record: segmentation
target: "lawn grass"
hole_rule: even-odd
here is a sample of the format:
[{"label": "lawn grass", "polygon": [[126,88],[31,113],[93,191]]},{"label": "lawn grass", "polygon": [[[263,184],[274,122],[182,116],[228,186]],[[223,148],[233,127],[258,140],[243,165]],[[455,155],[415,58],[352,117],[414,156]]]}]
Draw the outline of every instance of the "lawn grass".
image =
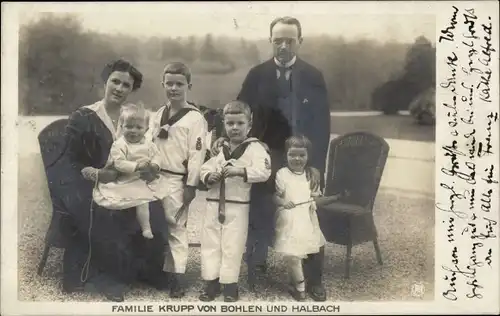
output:
[{"label": "lawn grass", "polygon": [[331,117],[331,132],[337,134],[341,134],[358,131],[366,131],[377,134],[379,136],[385,138],[426,142],[435,142],[435,130],[434,126],[424,126],[416,124],[411,116],[395,115],[396,116],[378,115],[373,116],[355,116],[347,117],[345,116]]},{"label": "lawn grass", "polygon": [[[389,192],[380,191],[375,203],[375,221],[379,234],[379,242],[384,263],[381,267],[377,264],[372,243],[368,243],[354,247],[352,252],[353,260],[350,280],[343,280],[345,247],[327,244],[324,277],[329,301],[377,301],[432,300],[434,291],[434,202],[432,197],[411,197]],[[18,260],[19,300],[28,301],[103,301],[102,296],[95,294],[84,294],[64,295],[60,289],[60,279],[62,274],[61,251],[53,249],[42,277],[36,276],[36,268],[43,249],[43,239],[50,220],[50,204],[41,162],[36,153],[19,157],[18,189],[18,219],[19,239]],[[271,251],[269,258],[270,266],[267,279],[263,280],[257,294],[248,291],[246,281],[246,266],[242,264],[241,279],[241,301],[290,301],[284,288],[287,278],[286,270],[283,258]],[[202,286],[200,275],[200,259],[199,248],[190,248],[187,277],[190,287],[187,295],[182,301],[196,301]],[[136,285],[125,295],[128,301],[170,301],[166,294],[141,285]],[[203,195],[199,194],[190,211],[188,228],[191,241],[199,241],[200,214],[203,210]],[[410,293],[411,283],[421,280],[427,289],[424,298],[413,298]]]}]

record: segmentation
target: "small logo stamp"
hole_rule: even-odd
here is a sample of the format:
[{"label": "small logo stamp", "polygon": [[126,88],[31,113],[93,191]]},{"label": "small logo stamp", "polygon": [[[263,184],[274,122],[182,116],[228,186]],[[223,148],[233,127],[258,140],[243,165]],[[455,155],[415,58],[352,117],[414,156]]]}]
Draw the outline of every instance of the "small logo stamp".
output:
[{"label": "small logo stamp", "polygon": [[265,160],[265,165],[266,169],[269,169],[267,170],[271,169],[271,165],[268,159],[266,157]]},{"label": "small logo stamp", "polygon": [[416,282],[413,282],[411,286],[411,294],[413,297],[417,297],[421,298],[424,296],[425,290],[425,285],[420,281]]},{"label": "small logo stamp", "polygon": [[196,146],[196,150],[199,151],[202,149],[202,142],[201,137],[198,137],[197,139]]}]

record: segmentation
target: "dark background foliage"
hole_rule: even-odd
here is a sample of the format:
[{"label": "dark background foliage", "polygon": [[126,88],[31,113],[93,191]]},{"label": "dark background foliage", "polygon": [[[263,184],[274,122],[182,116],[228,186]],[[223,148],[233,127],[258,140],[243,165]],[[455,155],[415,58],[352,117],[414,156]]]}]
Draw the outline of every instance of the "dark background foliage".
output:
[{"label": "dark background foliage", "polygon": [[[253,66],[270,57],[270,46],[267,40],[249,40],[242,38],[217,37],[212,35],[169,38],[154,37],[138,38],[125,35],[109,35],[83,29],[81,22],[75,16],[47,14],[21,28],[19,48],[19,113],[23,115],[43,115],[66,114],[83,105],[92,103],[102,97],[103,83],[99,76],[104,64],[119,57],[129,60],[141,70],[145,77],[143,86],[131,99],[141,100],[152,109],[159,108],[163,99],[163,92],[161,88],[161,70],[167,62],[176,60],[187,62],[193,73],[193,90],[190,96],[192,101],[211,107],[218,107],[235,97],[248,70]],[[417,38],[414,43],[379,42],[372,40],[349,41],[341,37],[318,36],[306,37],[300,53],[303,58],[322,70],[327,84],[332,110],[353,111],[373,109],[391,113],[407,109],[412,99],[435,84],[435,47],[424,37]]]}]

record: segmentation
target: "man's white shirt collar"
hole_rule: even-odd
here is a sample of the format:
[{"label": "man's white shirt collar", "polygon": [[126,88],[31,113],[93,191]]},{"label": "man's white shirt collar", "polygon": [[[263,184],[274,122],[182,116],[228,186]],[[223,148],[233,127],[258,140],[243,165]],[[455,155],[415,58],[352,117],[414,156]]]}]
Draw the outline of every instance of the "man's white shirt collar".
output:
[{"label": "man's white shirt collar", "polygon": [[289,62],[284,65],[279,62],[276,58],[274,58],[275,64],[279,67],[289,68],[295,64],[297,57],[298,56],[294,56]]},{"label": "man's white shirt collar", "polygon": [[[278,68],[279,67],[289,68],[291,67],[295,64],[296,60],[297,57],[295,55],[289,62],[284,65],[279,62],[275,57],[274,60],[274,61]],[[285,73],[285,75],[288,81],[290,79],[291,71],[291,69],[287,69]],[[276,70],[277,77],[279,80],[280,76],[280,72],[279,69]]]}]

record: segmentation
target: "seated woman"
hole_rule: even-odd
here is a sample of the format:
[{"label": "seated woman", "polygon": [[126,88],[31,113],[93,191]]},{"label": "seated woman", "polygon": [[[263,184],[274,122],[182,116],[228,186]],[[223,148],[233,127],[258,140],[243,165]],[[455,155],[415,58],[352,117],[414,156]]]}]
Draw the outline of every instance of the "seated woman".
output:
[{"label": "seated woman", "polygon": [[[153,232],[159,232],[152,241],[144,239],[136,219],[135,209],[126,212],[106,209],[93,202],[92,193],[95,183],[92,179],[105,183],[116,180],[118,173],[112,166],[105,166],[113,143],[116,138],[116,129],[120,110],[130,93],[140,88],[142,81],[142,74],[129,63],[123,60],[118,60],[105,66],[102,75],[105,90],[103,99],[91,105],[81,107],[71,114],[67,128],[66,148],[63,156],[59,159],[57,169],[60,173],[58,191],[52,198],[54,203],[61,203],[66,216],[61,228],[67,244],[63,260],[63,290],[68,293],[89,289],[84,285],[91,284],[111,301],[123,301],[125,285],[138,280],[148,281],[160,288],[165,279],[162,271],[164,248],[163,236],[166,226],[160,206],[158,214],[152,211],[151,218]],[[139,175],[146,180],[156,177],[155,171],[151,169]]]}]

